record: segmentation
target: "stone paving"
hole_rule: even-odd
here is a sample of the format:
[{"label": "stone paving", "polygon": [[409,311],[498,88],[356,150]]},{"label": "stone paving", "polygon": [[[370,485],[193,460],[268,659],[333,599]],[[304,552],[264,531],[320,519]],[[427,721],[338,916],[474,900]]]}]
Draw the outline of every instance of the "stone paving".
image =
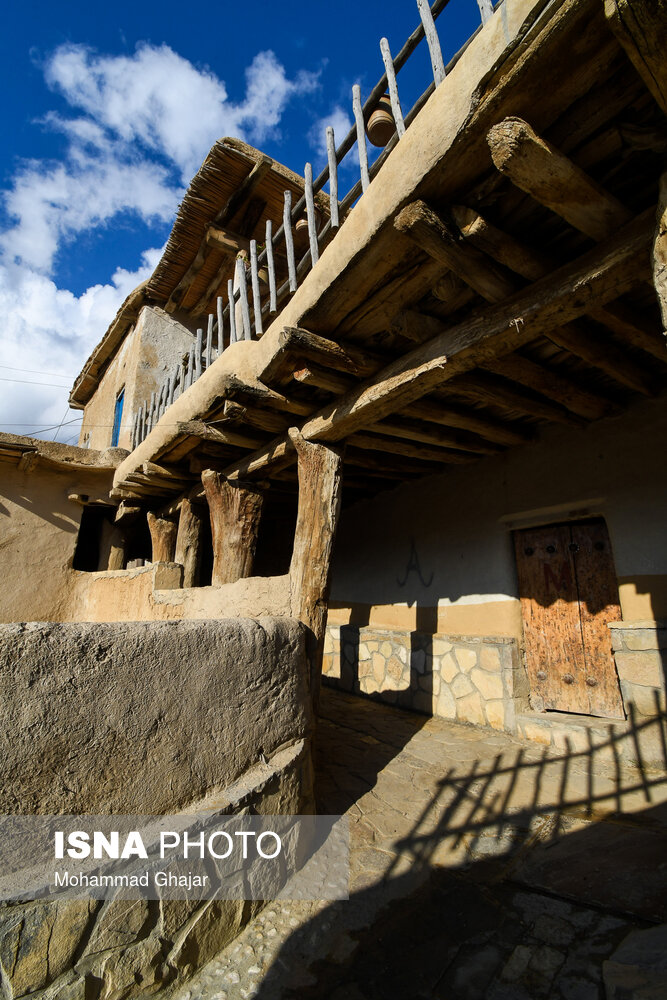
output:
[{"label": "stone paving", "polygon": [[[441,1000],[534,1000],[539,997],[566,1000],[667,996],[663,980],[649,992],[628,992],[627,983],[637,981],[637,970],[618,963],[618,948],[629,935],[667,922],[667,782],[663,772],[621,768],[613,744],[591,752],[554,753],[509,735],[404,712],[341,693],[324,690],[317,748],[318,799],[320,812],[348,814],[351,828],[350,900],[329,903],[279,902],[267,905],[234,942],[173,995],[173,1000],[287,1000],[322,997],[332,1000],[383,1000],[390,997]],[[616,991],[614,974],[625,984]]]}]

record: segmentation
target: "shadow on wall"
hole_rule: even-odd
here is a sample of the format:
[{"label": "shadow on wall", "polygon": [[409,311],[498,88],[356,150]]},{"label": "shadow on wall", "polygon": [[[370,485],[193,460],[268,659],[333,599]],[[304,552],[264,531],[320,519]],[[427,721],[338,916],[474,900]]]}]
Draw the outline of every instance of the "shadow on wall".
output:
[{"label": "shadow on wall", "polygon": [[[389,777],[380,775],[385,758],[366,723],[377,710],[348,696],[334,695],[328,701],[346,728],[328,727],[320,743],[319,811],[330,812],[352,805],[352,892],[349,900],[331,904],[289,937],[254,995],[262,999],[386,1000],[393,997],[419,1000],[534,1000],[538,997],[599,999],[603,994],[603,961],[606,986],[645,985],[667,987],[663,931],[657,931],[660,970],[653,978],[642,970],[633,941],[643,941],[644,961],[654,945],[633,937],[611,964],[607,961],[630,932],[667,922],[667,763],[666,716],[632,724],[624,736],[611,734],[604,744],[553,756],[504,743],[507,752],[481,760],[473,754],[452,764],[452,751],[442,746],[443,772],[424,806],[416,807],[393,793],[394,818],[407,832],[383,837],[393,809],[376,798],[407,777],[392,768]],[[659,773],[645,767],[643,746],[648,742],[660,744],[663,770]],[[357,761],[345,796],[337,756],[340,749]],[[636,767],[624,769],[620,744],[625,739],[634,747]],[[393,718],[385,733],[401,727],[401,714],[383,708]],[[348,717],[356,711],[364,718],[357,729]],[[422,786],[418,761],[413,792]],[[606,996],[640,995],[609,991]]]}]

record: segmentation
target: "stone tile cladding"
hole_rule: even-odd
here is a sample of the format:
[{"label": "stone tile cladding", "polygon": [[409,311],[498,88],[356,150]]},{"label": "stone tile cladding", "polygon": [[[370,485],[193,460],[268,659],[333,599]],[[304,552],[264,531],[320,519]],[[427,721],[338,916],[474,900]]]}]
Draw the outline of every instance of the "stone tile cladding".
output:
[{"label": "stone tile cladding", "polygon": [[515,727],[515,711],[527,704],[527,691],[519,663],[518,647],[515,639],[503,637],[477,638],[346,625],[328,627],[325,640],[323,672],[325,682],[345,691],[372,696],[380,701],[448,719],[513,731]]}]

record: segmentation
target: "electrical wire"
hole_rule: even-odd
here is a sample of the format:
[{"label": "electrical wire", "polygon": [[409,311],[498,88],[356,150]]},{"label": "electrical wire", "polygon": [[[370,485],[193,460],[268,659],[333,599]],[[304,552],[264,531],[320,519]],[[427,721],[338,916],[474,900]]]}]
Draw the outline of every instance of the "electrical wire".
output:
[{"label": "electrical wire", "polygon": [[37,382],[29,380],[25,380],[8,378],[0,377],[0,381],[19,383],[24,384],[28,384],[38,386],[46,386],[57,387],[63,389],[68,389],[68,385],[66,385],[55,383],[51,383]]},{"label": "electrical wire", "polygon": [[0,369],[10,370],[19,372],[36,374],[59,377],[70,380],[74,378],[74,376],[68,375],[61,373],[46,372],[42,371],[20,368],[0,364]]}]

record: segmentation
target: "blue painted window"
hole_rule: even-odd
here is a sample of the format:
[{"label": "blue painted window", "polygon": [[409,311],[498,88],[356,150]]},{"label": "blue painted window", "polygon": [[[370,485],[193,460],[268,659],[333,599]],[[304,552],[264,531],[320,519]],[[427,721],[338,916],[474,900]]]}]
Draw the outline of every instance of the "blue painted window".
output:
[{"label": "blue painted window", "polygon": [[122,389],[116,398],[114,413],[113,427],[111,441],[111,446],[115,448],[118,444],[119,437],[122,418],[124,398],[124,389]]}]

